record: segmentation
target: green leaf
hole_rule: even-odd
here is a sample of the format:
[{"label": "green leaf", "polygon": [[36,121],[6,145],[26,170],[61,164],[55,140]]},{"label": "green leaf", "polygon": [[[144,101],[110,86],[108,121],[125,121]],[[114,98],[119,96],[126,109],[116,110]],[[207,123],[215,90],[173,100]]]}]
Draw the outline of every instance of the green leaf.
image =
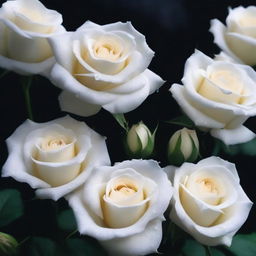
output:
[{"label": "green leaf", "polygon": [[204,246],[195,240],[189,239],[187,239],[184,244],[182,248],[182,253],[183,251],[184,256],[189,256],[193,255],[198,256],[225,256],[225,254],[216,248],[207,246],[208,247]]},{"label": "green leaf", "polygon": [[122,128],[126,130],[127,132],[128,130],[128,123],[125,118],[124,114],[113,114],[113,116]]},{"label": "green leaf", "polygon": [[215,248],[211,247],[210,246],[211,255],[214,256],[225,256],[225,254],[221,251]]},{"label": "green leaf", "polygon": [[57,219],[58,225],[62,230],[70,232],[76,230],[77,228],[76,220],[73,212],[72,209],[68,209],[63,211],[58,214]]},{"label": "green leaf", "polygon": [[195,128],[195,126],[194,122],[185,115],[181,115],[183,116],[180,116],[169,121],[167,121],[167,123],[174,124],[185,127],[189,128],[193,128],[191,129]]},{"label": "green leaf", "polygon": [[256,138],[248,142],[239,144],[231,145],[227,145],[222,142],[223,141],[217,140],[216,141],[216,146],[219,146],[220,149],[227,154],[234,156],[239,154],[241,155],[256,156]]},{"label": "green leaf", "polygon": [[231,247],[227,248],[230,251],[235,255],[238,256],[255,256],[256,254],[256,233],[251,233],[253,234],[242,234],[236,235],[233,239]]},{"label": "green leaf", "polygon": [[250,156],[256,156],[256,138],[255,138],[250,141],[246,143],[240,144],[241,152],[242,154]]},{"label": "green leaf", "polygon": [[55,243],[55,242],[48,238],[40,237],[34,237],[32,238],[31,238],[28,246],[28,250],[26,254],[28,256],[56,256],[57,254],[57,246]]},{"label": "green leaf", "polygon": [[78,256],[99,256],[106,255],[101,247],[94,241],[88,241],[84,239],[74,238],[70,239],[69,238],[66,242],[67,250],[68,251],[67,255]]},{"label": "green leaf", "polygon": [[206,255],[205,248],[200,244],[194,240],[190,239],[187,239],[184,244],[182,249],[182,253],[186,256],[191,256],[191,254],[198,256],[204,256]]},{"label": "green leaf", "polygon": [[0,191],[0,227],[5,226],[12,222],[23,215],[24,210],[22,200],[19,191],[12,189],[7,189]]}]

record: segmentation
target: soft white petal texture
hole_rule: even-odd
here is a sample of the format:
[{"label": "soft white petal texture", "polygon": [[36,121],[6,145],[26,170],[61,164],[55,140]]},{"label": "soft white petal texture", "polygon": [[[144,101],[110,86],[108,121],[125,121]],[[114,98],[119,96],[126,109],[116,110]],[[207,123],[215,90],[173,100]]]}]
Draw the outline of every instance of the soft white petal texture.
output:
[{"label": "soft white petal texture", "polygon": [[[116,99],[114,100],[110,103],[103,105],[103,108],[107,110],[112,113],[125,113],[133,110],[139,106],[148,96],[150,94],[154,91],[161,87],[161,86],[164,82],[161,78],[151,71],[150,70],[146,70],[145,72],[126,83],[124,85],[123,83],[123,88],[119,88],[115,90],[116,88],[109,91],[116,94]],[[122,91],[131,86],[136,84],[137,84],[139,85],[141,89],[125,94]]]},{"label": "soft white petal texture", "polygon": [[[60,100],[61,108],[66,111],[79,115],[86,116],[94,114],[100,106],[112,113],[126,113],[138,107],[149,95],[159,88],[165,82],[160,77],[148,69],[143,73],[124,84],[121,85],[113,89],[105,91],[96,91],[81,85],[68,71],[56,63],[52,70],[51,77],[52,82],[59,87],[71,93],[68,93],[60,96]],[[90,106],[88,114],[83,108],[83,101],[84,104]]]},{"label": "soft white petal texture", "polygon": [[227,54],[223,51],[219,52],[221,53],[215,55],[214,60],[223,61],[225,61],[235,63],[240,63],[240,61],[234,59],[229,55]]},{"label": "soft white petal texture", "polygon": [[211,128],[223,128],[224,124],[215,120],[203,113],[195,107],[193,106],[193,102],[190,103],[191,99],[187,96],[186,89],[185,91],[184,86],[177,84],[173,84],[170,90],[171,91],[173,96],[184,112],[193,120],[196,125],[200,127]]},{"label": "soft white petal texture", "polygon": [[212,129],[210,132],[212,136],[221,140],[222,141],[227,145],[237,144],[241,143],[245,143],[255,138],[255,133],[254,133],[243,125],[242,125],[232,129]]},{"label": "soft white petal texture", "polygon": [[0,9],[0,19],[1,27],[0,31],[1,37],[0,66],[18,73],[27,75],[30,74],[41,74],[47,76],[49,75],[49,71],[55,62],[50,45],[49,45],[48,40],[51,36],[65,32],[65,28],[61,25],[62,21],[62,16],[58,12],[45,8],[39,1],[35,0],[31,1],[32,0],[23,1],[7,1]]},{"label": "soft white petal texture", "polygon": [[95,114],[99,112],[102,106],[90,104],[85,102],[85,101],[79,99],[79,97],[77,97],[74,95],[66,91],[62,91],[59,97],[59,101],[61,110],[67,112],[75,114],[82,116],[90,116]]},{"label": "soft white petal texture", "polygon": [[22,75],[36,74],[40,74],[45,76],[49,76],[48,75],[52,66],[54,65],[55,61],[54,57],[48,59],[42,62],[38,63],[26,63],[18,61],[2,56],[0,56],[0,67],[2,68],[16,72]]},{"label": "soft white petal texture", "polygon": [[256,115],[256,94],[255,85],[256,73],[250,66],[242,65],[229,61],[220,61],[211,59],[199,51],[196,51],[187,61],[185,65],[184,75],[182,81],[184,85],[173,84],[170,90],[173,96],[182,109],[195,124],[201,129],[211,131],[212,135],[219,138],[226,143],[231,144],[246,142],[252,138],[252,132],[246,132],[246,129],[243,129],[243,135],[232,139],[232,132],[238,130],[249,117]]},{"label": "soft white petal texture", "polygon": [[[161,240],[160,227],[159,222],[164,221],[163,214],[169,204],[170,199],[172,195],[172,188],[167,176],[155,161],[151,160],[132,160],[115,164],[113,167],[102,166],[94,169],[91,175],[84,186],[79,190],[75,191],[67,196],[70,205],[73,210],[76,217],[79,233],[89,235],[101,241],[106,248],[113,254],[128,255],[143,255],[144,253],[155,252],[157,249]],[[117,179],[126,179],[131,178],[135,180],[138,187],[143,186],[148,206],[143,215],[134,223],[126,227],[120,228],[108,228],[104,222],[104,218],[102,200],[108,186],[110,179],[112,183]],[[132,213],[132,209],[136,210],[135,206],[140,205],[137,203],[132,204],[132,200],[126,202],[132,205],[126,209]],[[140,242],[149,237],[155,237],[156,241],[143,244]],[[116,241],[121,241],[115,249],[110,246]],[[122,216],[117,216],[117,220],[128,217],[124,212]],[[134,244],[133,249],[129,247],[132,242]],[[121,207],[117,202],[116,206]],[[130,252],[126,251],[128,247]]]},{"label": "soft white petal texture", "polygon": [[[110,164],[110,160],[108,154],[104,138],[92,130],[85,124],[77,121],[68,116],[45,123],[36,123],[28,120],[21,125],[16,130],[7,140],[7,144],[9,153],[9,157],[3,167],[2,175],[5,177],[12,177],[18,181],[28,183],[32,188],[36,189],[36,195],[40,198],[50,198],[54,200],[58,200],[61,197],[72,191],[84,183],[92,170],[93,167],[99,165],[106,165]],[[39,162],[40,166],[46,166],[46,170],[48,173],[51,168],[55,172],[48,175],[56,175],[67,167],[78,162],[80,165],[79,174],[71,181],[62,185],[53,187],[35,175],[33,167],[32,161],[38,163],[28,152],[30,151],[25,148],[31,148],[29,145],[24,148],[24,142],[29,135],[34,131],[40,129],[44,130],[46,128],[54,125],[58,125],[62,126],[66,129],[72,130],[77,137],[77,147],[81,150],[75,157],[68,161],[60,162]],[[32,144],[32,140],[28,143]]]},{"label": "soft white petal texture", "polygon": [[[174,195],[171,201],[172,208],[170,215],[171,220],[190,234],[201,243],[210,246],[214,246],[222,244],[230,246],[233,236],[240,228],[246,220],[252,205],[252,203],[242,189],[239,183],[239,178],[234,164],[232,164],[217,157],[212,157],[201,160],[198,164],[185,163],[179,168],[174,168],[168,167],[165,169],[174,185]],[[225,192],[223,201],[216,205],[208,204],[201,200],[192,192],[191,188],[185,188],[187,179],[190,179],[191,175],[198,175],[197,180],[202,173],[207,174],[209,178],[215,171],[214,175],[218,175],[224,185],[223,187]],[[201,215],[201,220],[199,217],[204,211],[210,209],[210,208],[215,211],[219,211],[221,215],[211,224],[202,223],[203,217],[205,221],[211,216],[204,217],[206,216]],[[189,196],[187,201],[181,200],[180,184],[183,183],[183,190],[186,189]],[[201,205],[200,208],[194,207]],[[182,204],[189,204],[185,206]],[[196,214],[198,211],[198,217]]]},{"label": "soft white petal texture", "polygon": [[229,9],[229,13],[226,20],[226,26],[216,19],[211,21],[211,25],[210,32],[212,32],[214,36],[214,41],[223,51],[229,55],[238,62],[242,62],[248,65],[252,66],[256,64],[256,56],[255,51],[256,47],[255,30],[255,25],[252,18],[255,16],[255,6],[250,6],[245,8],[241,6],[233,9]]},{"label": "soft white petal texture", "polygon": [[209,31],[214,35],[214,43],[216,43],[225,53],[236,61],[236,62],[241,63],[241,61],[229,48],[225,39],[226,28],[219,20],[215,19],[214,19],[212,20],[211,21],[211,26]]},{"label": "soft white petal texture", "polygon": [[69,32],[49,38],[57,62],[54,66],[51,73],[50,78],[53,84],[73,95],[73,99],[78,98],[77,106],[71,107],[71,103],[67,108],[67,104],[61,106],[65,110],[79,115],[86,116],[95,114],[96,112],[87,113],[79,110],[82,103],[95,105],[99,108],[102,107],[112,113],[125,113],[135,109],[151,94],[157,90],[164,82],[162,79],[147,68],[150,63],[154,53],[147,45],[144,36],[134,29],[131,23],[123,23],[119,22],[101,26],[88,21],[74,32]]},{"label": "soft white petal texture", "polygon": [[157,219],[150,222],[146,227],[144,232],[131,236],[123,238],[118,238],[107,241],[100,241],[101,244],[106,250],[111,251],[112,255],[118,255],[122,256],[125,255],[129,256],[142,255],[146,255],[150,253],[156,253],[159,246],[161,242],[162,236],[162,219]]}]

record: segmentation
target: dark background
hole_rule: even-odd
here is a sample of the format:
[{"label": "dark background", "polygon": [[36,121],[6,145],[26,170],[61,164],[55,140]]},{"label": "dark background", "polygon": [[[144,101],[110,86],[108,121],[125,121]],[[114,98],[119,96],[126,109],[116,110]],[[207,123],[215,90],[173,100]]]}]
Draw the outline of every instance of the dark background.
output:
[{"label": "dark background", "polygon": [[[138,108],[126,115],[128,122],[132,124],[142,120],[152,129],[159,123],[159,131],[156,137],[156,153],[155,158],[160,161],[163,166],[167,164],[166,159],[166,145],[171,134],[180,127],[168,125],[164,122],[177,116],[181,113],[176,103],[172,98],[168,90],[173,83],[179,83],[183,75],[184,62],[193,53],[195,48],[212,57],[220,51],[213,41],[213,37],[209,31],[210,19],[217,18],[223,22],[228,13],[228,7],[246,6],[256,4],[256,1],[192,0],[74,0],[41,0],[47,8],[58,10],[63,16],[63,25],[70,31],[74,30],[83,24],[87,19],[102,25],[119,21],[131,21],[136,29],[146,36],[147,43],[155,51],[155,55],[149,68],[163,78],[166,82],[159,92],[152,95]],[[4,141],[27,117],[23,94],[19,76],[14,73],[10,73],[0,80],[0,111],[1,115],[0,135],[1,143],[0,150],[1,166],[7,158],[7,151]],[[34,119],[38,122],[45,122],[64,115],[59,108],[57,98],[60,90],[56,88],[46,79],[38,76],[34,80],[31,90]],[[103,135],[107,136],[107,142],[112,162],[125,160],[126,157],[122,149],[122,138],[123,131],[108,112],[102,110],[98,115],[87,118],[74,117],[86,122],[90,126]],[[245,156],[230,156],[224,155],[226,159],[236,163],[243,188],[252,201],[256,202],[255,184],[256,176],[255,171],[256,161],[255,157]],[[32,191],[27,185],[18,183],[10,179],[2,179],[0,184],[2,188],[8,187],[19,188],[27,198],[31,195]],[[249,232],[256,231],[255,206],[251,212],[248,220],[240,232]],[[251,117],[245,125],[256,132],[256,119]],[[206,149],[211,150],[212,144]]]}]

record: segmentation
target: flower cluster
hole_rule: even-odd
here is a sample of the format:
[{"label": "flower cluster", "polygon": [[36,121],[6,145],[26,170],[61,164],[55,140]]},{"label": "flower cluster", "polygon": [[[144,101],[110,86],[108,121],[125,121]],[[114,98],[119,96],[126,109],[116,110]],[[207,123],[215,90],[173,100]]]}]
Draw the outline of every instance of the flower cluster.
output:
[{"label": "flower cluster", "polygon": [[165,165],[153,159],[157,150],[157,128],[152,132],[142,121],[130,127],[123,114],[136,109],[151,94],[157,91],[164,83],[161,77],[148,69],[154,53],[147,44],[144,36],[134,28],[130,22],[124,23],[119,22],[101,26],[88,20],[75,31],[68,32],[62,25],[62,16],[58,12],[48,9],[37,0],[15,0],[4,3],[0,10],[0,66],[22,75],[42,75],[61,90],[59,102],[62,111],[85,117],[97,114],[102,108],[111,113],[126,131],[124,142],[128,160],[124,159],[117,163],[111,163],[112,157],[106,143],[106,138],[95,131],[83,122],[67,116],[43,123],[39,123],[29,120],[20,125],[6,141],[9,155],[2,169],[2,177],[11,177],[17,181],[29,184],[34,189],[37,198],[58,200],[63,197],[72,209],[75,217],[79,233],[93,237],[112,255],[144,255],[157,252],[163,238],[162,224],[167,216],[174,223],[202,244],[208,246],[225,245],[230,246],[233,237],[247,219],[252,203],[241,187],[238,174],[235,165],[216,156],[208,156],[195,163],[200,156],[202,139],[196,134],[207,133],[228,145],[248,142],[254,138],[255,134],[243,125],[248,118],[256,115],[256,74],[252,66],[256,64],[255,47],[256,27],[256,7],[238,8],[231,10],[227,18],[227,28],[217,20],[212,21],[210,30],[214,35],[215,41],[223,51],[214,60],[197,50],[186,62],[182,84],[173,84],[169,90],[174,98],[193,124],[191,129],[184,128],[175,132],[166,144],[169,165]]}]

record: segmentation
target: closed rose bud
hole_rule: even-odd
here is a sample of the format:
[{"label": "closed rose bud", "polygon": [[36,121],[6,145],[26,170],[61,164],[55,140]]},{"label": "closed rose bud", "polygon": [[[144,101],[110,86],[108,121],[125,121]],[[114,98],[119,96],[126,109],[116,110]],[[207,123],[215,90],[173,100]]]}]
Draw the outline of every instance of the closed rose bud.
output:
[{"label": "closed rose bud", "polygon": [[172,136],[169,141],[168,146],[168,160],[170,164],[176,165],[180,165],[184,162],[193,162],[197,159],[199,152],[199,143],[195,130],[191,130],[186,128],[183,128],[183,129],[176,131]]},{"label": "closed rose bud", "polygon": [[9,256],[18,254],[17,253],[17,249],[18,243],[15,238],[10,235],[9,235],[5,233],[0,232],[0,255],[4,255]]},{"label": "closed rose bud", "polygon": [[152,154],[154,146],[154,135],[155,133],[152,134],[146,125],[144,125],[142,121],[140,123],[133,125],[127,134],[126,141],[127,153],[131,156],[135,158],[143,158],[148,157]]}]

